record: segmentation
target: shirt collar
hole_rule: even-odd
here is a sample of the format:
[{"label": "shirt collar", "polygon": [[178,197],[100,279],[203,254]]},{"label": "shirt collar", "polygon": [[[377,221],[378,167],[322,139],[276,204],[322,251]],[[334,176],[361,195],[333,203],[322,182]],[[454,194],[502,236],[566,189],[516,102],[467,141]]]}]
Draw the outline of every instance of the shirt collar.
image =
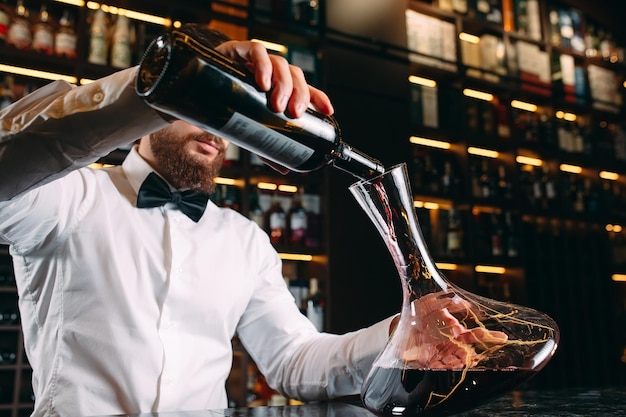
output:
[{"label": "shirt collar", "polygon": [[152,172],[156,172],[139,154],[137,150],[137,145],[134,145],[122,163],[122,166],[124,172],[129,181],[131,186],[136,194],[137,194],[142,184],[148,175]]}]

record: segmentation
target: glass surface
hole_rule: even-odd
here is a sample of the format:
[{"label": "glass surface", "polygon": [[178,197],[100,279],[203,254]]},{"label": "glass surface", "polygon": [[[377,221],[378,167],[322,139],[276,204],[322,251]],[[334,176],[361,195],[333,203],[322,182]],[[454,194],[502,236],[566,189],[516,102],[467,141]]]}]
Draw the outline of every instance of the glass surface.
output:
[{"label": "glass surface", "polygon": [[558,344],[559,334],[557,324],[548,316],[535,310],[478,296],[453,285],[438,269],[424,241],[414,209],[412,194],[405,164],[401,164],[372,180],[358,182],[350,187],[350,191],[374,224],[382,237],[394,261],[402,284],[403,298],[399,322],[388,343],[377,359],[362,388],[362,400],[368,409],[379,415],[410,416],[445,416],[473,408],[518,386],[541,370],[554,354]]}]

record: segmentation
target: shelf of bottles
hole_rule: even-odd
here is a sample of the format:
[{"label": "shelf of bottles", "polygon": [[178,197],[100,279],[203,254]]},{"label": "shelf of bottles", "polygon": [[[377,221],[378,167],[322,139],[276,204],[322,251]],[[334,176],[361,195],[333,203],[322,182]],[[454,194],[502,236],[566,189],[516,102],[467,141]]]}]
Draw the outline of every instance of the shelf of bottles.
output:
[{"label": "shelf of bottles", "polygon": [[[579,375],[568,370],[568,361],[590,356],[585,344],[618,325],[626,310],[626,236],[626,196],[624,99],[626,70],[624,47],[608,29],[565,2],[549,0],[448,0],[409,1],[406,13],[410,101],[410,129],[413,157],[410,172],[419,219],[433,255],[449,278],[464,288],[492,298],[534,305],[558,318],[563,332],[572,338],[542,382],[556,386],[566,380],[576,384],[602,383],[611,380],[615,366],[626,363],[624,339],[614,338],[602,344],[604,359],[594,358]],[[604,320],[600,327],[571,318],[583,315]],[[561,295],[564,285],[576,287]]]},{"label": "shelf of bottles", "polygon": [[[622,117],[625,73],[624,49],[609,31],[598,23],[585,18],[582,12],[560,2],[532,0],[480,0],[473,2],[458,0],[410,1],[406,14],[408,57],[411,64],[410,91],[410,113],[413,148],[412,180],[423,227],[436,257],[447,262],[498,265],[509,270],[521,266],[520,231],[526,223],[542,218],[596,224],[607,230],[614,243],[621,240],[625,200],[622,191],[626,184],[623,166],[626,142]],[[428,213],[427,207],[439,207],[439,214]],[[619,271],[624,264],[615,260],[614,268]]]}]

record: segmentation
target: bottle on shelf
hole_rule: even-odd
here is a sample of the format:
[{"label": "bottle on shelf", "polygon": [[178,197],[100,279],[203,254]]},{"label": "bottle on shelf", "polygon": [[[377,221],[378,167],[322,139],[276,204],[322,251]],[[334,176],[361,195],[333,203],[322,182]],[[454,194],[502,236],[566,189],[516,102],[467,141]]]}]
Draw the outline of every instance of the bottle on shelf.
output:
[{"label": "bottle on shelf", "polygon": [[460,215],[459,214],[455,207],[451,206],[448,212],[448,216],[446,238],[446,255],[456,259],[462,258],[464,254],[463,246],[463,227]]},{"label": "bottle on shelf", "polygon": [[385,171],[381,163],[346,144],[342,139],[338,125],[333,117],[320,114],[309,108],[300,119],[293,119],[281,113],[275,113],[267,106],[267,94],[258,90],[253,76],[248,69],[211,48],[225,40],[219,35],[210,33],[210,29],[197,25],[187,25],[160,35],[149,46],[140,66],[136,88],[139,96],[155,109],[198,126],[290,170],[298,172],[310,172],[330,164],[359,178],[371,178]]},{"label": "bottle on shelf", "polygon": [[491,214],[491,258],[501,258],[504,254],[504,230],[502,226],[500,216],[495,212]]},{"label": "bottle on shelf", "polygon": [[6,43],[8,30],[10,22],[10,18],[11,14],[10,9],[7,3],[7,0],[0,0],[0,45],[4,45]]},{"label": "bottle on shelf", "polygon": [[94,12],[90,28],[90,40],[89,47],[88,62],[95,64],[103,65],[107,65],[108,26],[106,13],[100,8]]},{"label": "bottle on shelf", "polygon": [[512,216],[512,213],[509,211],[505,211],[505,225],[506,243],[506,247],[507,257],[510,259],[516,259],[519,255],[519,239],[518,232],[515,221]]},{"label": "bottle on shelf", "polygon": [[65,9],[59,21],[59,28],[55,34],[54,47],[54,51],[55,55],[73,59],[77,57],[77,35],[74,26],[74,21],[69,10]]},{"label": "bottle on shelf", "polygon": [[130,67],[132,58],[130,21],[126,15],[118,15],[116,21],[112,39],[111,52],[111,66],[118,68],[126,68]]},{"label": "bottle on shelf", "polygon": [[542,204],[543,209],[555,209],[558,204],[558,199],[557,188],[549,165],[544,163],[542,167],[541,186],[543,191],[542,196],[543,197]]},{"label": "bottle on shelf", "polygon": [[276,245],[285,243],[286,233],[286,218],[285,211],[278,196],[275,194],[270,207],[264,215],[264,227],[270,238],[270,242]]},{"label": "bottle on shelf", "polygon": [[321,247],[323,242],[323,219],[321,211],[321,196],[316,192],[312,192],[310,191],[302,195],[302,204],[307,214],[307,230],[304,243],[307,248],[316,249]]},{"label": "bottle on shelf", "polygon": [[309,283],[309,294],[305,301],[306,315],[319,332],[324,331],[325,303],[325,299],[319,289],[319,282],[317,278],[310,278]]},{"label": "bottle on shelf", "polygon": [[249,210],[248,217],[260,227],[263,228],[264,226],[263,213],[263,209],[260,202],[260,195],[256,187],[251,187],[249,194]]},{"label": "bottle on shelf", "polygon": [[12,104],[15,99],[15,95],[13,89],[13,77],[10,75],[5,75],[2,83],[0,83],[0,110],[5,108]]},{"label": "bottle on shelf", "polygon": [[489,161],[484,157],[481,164],[481,171],[479,179],[480,186],[481,192],[481,197],[488,199],[493,197],[495,193],[495,182],[489,165]]},{"label": "bottle on shelf", "polygon": [[498,167],[498,176],[497,187],[498,191],[497,193],[499,198],[510,201],[513,197],[513,187],[511,182],[507,174],[505,166],[501,163]]},{"label": "bottle on shelf", "polygon": [[239,188],[235,186],[221,184],[222,192],[222,198],[220,203],[221,207],[230,208],[236,211],[240,211],[241,207],[241,200]]},{"label": "bottle on shelf", "polygon": [[240,161],[240,147],[233,143],[229,143],[226,149],[224,156],[224,161],[223,165],[227,167],[238,165]]},{"label": "bottle on shelf", "polygon": [[32,41],[31,49],[37,52],[52,56],[54,49],[54,31],[50,21],[50,19],[46,3],[42,3],[40,9],[38,20],[33,26],[32,35],[33,36]]},{"label": "bottle on shelf", "polygon": [[298,246],[304,245],[308,230],[308,214],[303,205],[302,197],[303,191],[301,187],[300,190],[294,196],[290,207],[287,214],[288,243],[291,245]]},{"label": "bottle on shelf", "polygon": [[29,11],[25,6],[23,0],[17,0],[14,16],[9,26],[7,34],[7,44],[21,50],[26,50],[30,49],[32,40],[31,25],[29,18]]}]

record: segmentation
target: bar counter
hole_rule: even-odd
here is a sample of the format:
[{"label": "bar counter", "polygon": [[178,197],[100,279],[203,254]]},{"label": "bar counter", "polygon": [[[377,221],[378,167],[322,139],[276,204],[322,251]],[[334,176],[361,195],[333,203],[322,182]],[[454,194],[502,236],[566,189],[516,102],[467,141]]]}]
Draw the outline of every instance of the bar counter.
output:
[{"label": "bar counter", "polygon": [[[515,391],[472,410],[456,415],[458,417],[492,417],[496,416],[519,417],[553,417],[626,416],[626,387],[616,387],[603,389],[575,389],[552,391]],[[330,402],[314,403],[296,406],[270,406],[247,408],[235,408],[215,410],[179,411],[135,414],[127,417],[286,417],[375,417],[375,415],[360,406],[358,401]]]}]

